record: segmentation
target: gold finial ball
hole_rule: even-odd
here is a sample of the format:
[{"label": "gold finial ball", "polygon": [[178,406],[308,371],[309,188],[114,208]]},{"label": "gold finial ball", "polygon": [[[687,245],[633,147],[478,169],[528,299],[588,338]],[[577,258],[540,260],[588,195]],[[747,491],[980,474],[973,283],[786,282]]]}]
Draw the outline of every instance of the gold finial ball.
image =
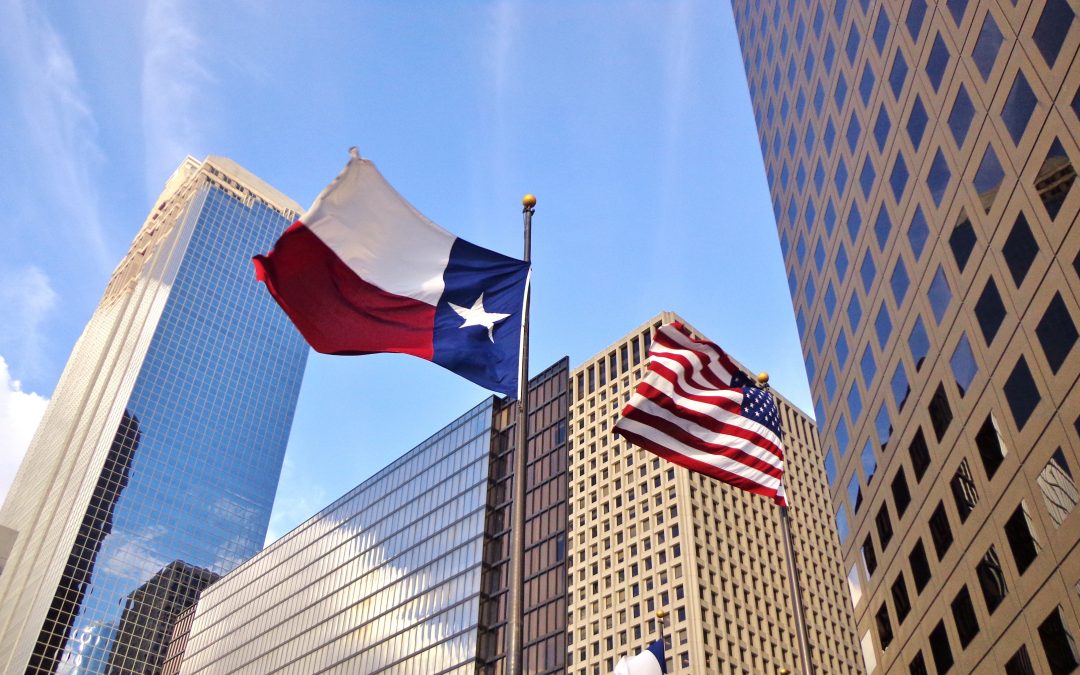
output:
[{"label": "gold finial ball", "polygon": [[661,620],[665,618],[668,614],[668,612],[663,610],[660,610],[656,612],[656,616]]},{"label": "gold finial ball", "polygon": [[769,374],[765,371],[758,373],[756,379],[759,384],[764,385],[769,382]]},{"label": "gold finial ball", "polygon": [[522,202],[523,206],[527,208],[531,208],[535,207],[537,201],[535,195],[529,193],[522,198]]}]

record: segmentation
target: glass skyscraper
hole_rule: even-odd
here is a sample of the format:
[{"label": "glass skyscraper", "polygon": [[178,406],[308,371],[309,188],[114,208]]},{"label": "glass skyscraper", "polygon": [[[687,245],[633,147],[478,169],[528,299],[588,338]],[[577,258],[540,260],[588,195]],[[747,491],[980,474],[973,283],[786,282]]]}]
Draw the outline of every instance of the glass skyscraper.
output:
[{"label": "glass skyscraper", "polygon": [[[506,616],[514,412],[513,400],[488,398],[205,590],[196,607],[177,624],[165,673],[391,673],[503,673]],[[566,569],[566,438],[568,364],[564,359],[530,380],[530,453],[527,470],[524,660],[529,673],[565,673]]]},{"label": "glass skyscraper", "polygon": [[1080,467],[1080,332],[1080,198],[1074,162],[1080,158],[1080,5],[1068,0],[733,0],[733,6],[790,289],[812,393],[866,672],[983,672],[1064,673],[1080,668],[1080,521],[1076,477]]},{"label": "glass skyscraper", "polygon": [[114,274],[95,313],[77,343],[0,513],[0,525],[15,532],[0,582],[0,671],[11,673],[154,673],[160,670],[173,615],[192,603],[201,589],[257,552],[263,542],[309,348],[255,279],[249,256],[267,249],[300,212],[296,204],[230,160],[212,156],[201,163],[189,157],[173,175]]}]

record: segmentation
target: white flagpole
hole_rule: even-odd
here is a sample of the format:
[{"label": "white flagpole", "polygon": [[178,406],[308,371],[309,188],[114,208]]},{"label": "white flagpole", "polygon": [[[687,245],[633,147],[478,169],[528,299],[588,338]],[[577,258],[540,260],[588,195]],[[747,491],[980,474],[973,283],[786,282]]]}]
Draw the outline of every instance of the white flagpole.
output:
[{"label": "white flagpole", "polygon": [[[528,419],[528,373],[530,288],[527,288],[522,318],[521,341],[519,355],[518,401],[516,412],[516,433],[512,498],[512,513],[507,634],[505,670],[506,675],[523,675],[523,632],[524,588],[526,468],[527,462]],[[524,260],[531,263],[531,222],[536,202],[535,196],[528,194],[523,198],[524,244]]]}]

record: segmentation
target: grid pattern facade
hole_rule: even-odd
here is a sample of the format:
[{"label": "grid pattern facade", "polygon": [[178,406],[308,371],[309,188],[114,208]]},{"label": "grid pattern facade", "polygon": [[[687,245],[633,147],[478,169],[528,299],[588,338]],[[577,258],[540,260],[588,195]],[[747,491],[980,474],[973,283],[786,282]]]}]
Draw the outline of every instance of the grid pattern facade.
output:
[{"label": "grid pattern facade", "polygon": [[[510,530],[510,503],[516,417],[515,401],[490,398],[237,569],[203,594],[190,625],[179,625],[168,652],[168,672],[199,672],[482,673],[504,673]],[[526,534],[524,662],[529,673],[564,673],[565,649],[567,359],[563,359],[529,381],[530,427],[526,485]]]},{"label": "grid pattern facade", "polygon": [[1080,666],[1080,529],[1074,473],[1080,466],[1080,360],[1075,349],[1080,321],[1080,192],[1074,185],[1080,149],[1080,4],[1066,0],[798,0],[732,1],[786,268],[812,391],[866,671],[873,672],[960,672],[1063,673]]},{"label": "grid pattern facade", "polygon": [[[656,611],[669,612],[664,629],[670,673],[771,674],[796,667],[798,650],[778,509],[769,501],[678,467],[611,435],[612,427],[644,371],[653,329],[680,318],[665,312],[571,372],[570,457],[570,517],[568,597],[568,673],[579,675],[607,674],[621,655],[638,652],[659,635]],[[791,504],[792,530],[815,665],[824,673],[860,673],[851,607],[845,592],[840,553],[833,523],[831,503],[814,426],[807,416],[777,395],[787,445],[785,483]]]},{"label": "grid pattern facade", "polygon": [[[528,456],[526,470],[526,500],[523,647],[522,663],[526,673],[539,674],[565,673],[567,489],[568,360],[564,358],[530,380]],[[512,482],[516,436],[516,402],[506,398],[496,405],[491,466],[491,479],[481,614],[478,672],[488,675],[501,675],[504,671],[509,569]]]},{"label": "grid pattern facade", "polygon": [[[264,538],[308,349],[270,298],[252,280],[250,253],[267,249],[298,212],[295,204],[228,159],[213,157],[201,162],[188,158],[172,178],[112,278],[102,300],[75,347],[0,514],[0,521],[18,533],[0,582],[0,670],[7,672],[157,672],[164,655],[164,644],[149,644],[141,633],[135,649],[118,637],[120,626],[158,626],[151,632],[167,637],[169,621],[154,603],[131,604],[132,597],[152,597],[159,589],[153,581],[180,563],[204,570],[190,579],[225,573],[259,549]],[[172,597],[194,599],[181,591]]]},{"label": "grid pattern facade", "polygon": [[187,675],[202,673],[475,673],[493,408],[493,399],[489,398],[270,546],[201,594],[180,670]]}]

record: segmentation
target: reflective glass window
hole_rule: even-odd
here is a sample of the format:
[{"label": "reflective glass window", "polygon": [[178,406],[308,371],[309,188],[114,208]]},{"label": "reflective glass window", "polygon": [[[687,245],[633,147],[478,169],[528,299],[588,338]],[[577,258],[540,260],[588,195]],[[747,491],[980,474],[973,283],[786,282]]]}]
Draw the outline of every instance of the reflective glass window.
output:
[{"label": "reflective glass window", "polygon": [[987,12],[977,40],[972,53],[972,57],[984,82],[988,80],[1003,42],[1003,36],[991,12]]}]

